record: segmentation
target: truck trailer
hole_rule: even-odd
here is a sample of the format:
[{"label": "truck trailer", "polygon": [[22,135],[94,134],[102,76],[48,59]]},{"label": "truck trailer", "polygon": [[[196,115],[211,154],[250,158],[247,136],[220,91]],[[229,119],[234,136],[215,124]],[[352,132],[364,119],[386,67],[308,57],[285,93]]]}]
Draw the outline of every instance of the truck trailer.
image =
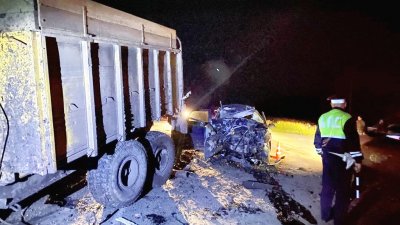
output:
[{"label": "truck trailer", "polygon": [[184,99],[183,90],[182,46],[175,30],[89,0],[0,0],[0,208],[6,209],[15,206],[22,200],[45,188],[76,170],[83,169],[88,171],[87,177],[88,187],[96,201],[104,205],[115,207],[123,207],[131,204],[141,196],[145,183],[150,183],[153,187],[162,185],[170,177],[175,157],[175,148],[172,138],[166,134],[150,130],[152,123],[166,117],[170,122],[174,132],[185,132],[185,124],[179,124]]}]

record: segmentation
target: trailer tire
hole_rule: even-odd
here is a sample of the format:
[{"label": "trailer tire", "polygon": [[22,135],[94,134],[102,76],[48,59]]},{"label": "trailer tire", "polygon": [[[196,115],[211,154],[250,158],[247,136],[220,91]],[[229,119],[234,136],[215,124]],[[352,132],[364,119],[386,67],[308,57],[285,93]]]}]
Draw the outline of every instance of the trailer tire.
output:
[{"label": "trailer tire", "polygon": [[141,196],[146,179],[148,167],[147,156],[145,149],[140,142],[134,140],[132,141],[126,141],[117,144],[114,155],[105,155],[99,160],[97,169],[89,171],[88,178],[87,177],[89,189],[96,201],[106,206],[109,206],[117,208],[129,206],[137,200]]},{"label": "trailer tire", "polygon": [[[175,147],[175,164],[176,168],[179,168],[179,164],[181,163],[181,157],[182,153],[185,148],[189,148],[186,143],[190,142],[187,140],[189,135],[183,134],[178,131],[172,130],[171,133],[171,137],[174,143]],[[190,147],[193,147],[191,144]],[[190,141],[191,142],[191,139]]]},{"label": "trailer tire", "polygon": [[169,178],[172,172],[172,169],[174,165],[175,155],[175,148],[174,144],[172,140],[169,136],[164,133],[156,131],[149,131],[146,136],[146,138],[149,142],[151,150],[151,156],[149,161],[150,167],[154,168],[154,173],[152,183],[152,187],[159,187],[163,185]]}]

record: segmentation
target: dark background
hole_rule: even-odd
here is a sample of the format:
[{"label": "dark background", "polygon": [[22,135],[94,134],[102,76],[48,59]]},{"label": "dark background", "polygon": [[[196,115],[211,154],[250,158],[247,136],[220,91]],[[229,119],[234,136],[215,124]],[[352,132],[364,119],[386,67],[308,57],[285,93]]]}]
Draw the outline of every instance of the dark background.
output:
[{"label": "dark background", "polygon": [[113,1],[97,0],[99,2],[175,29],[183,44],[183,50],[185,91],[193,91],[189,103],[192,107],[203,108],[218,105],[220,100],[224,103],[244,103],[253,105],[265,112],[267,116],[284,117],[315,121],[320,113],[328,109],[327,97],[335,93],[347,97],[350,103],[348,110],[355,115],[361,115],[366,121],[367,125],[374,125],[380,117],[389,122],[400,122],[399,92],[400,82],[400,37],[399,14],[394,3],[379,1],[309,1],[197,0],[170,0],[134,1],[125,0]]}]

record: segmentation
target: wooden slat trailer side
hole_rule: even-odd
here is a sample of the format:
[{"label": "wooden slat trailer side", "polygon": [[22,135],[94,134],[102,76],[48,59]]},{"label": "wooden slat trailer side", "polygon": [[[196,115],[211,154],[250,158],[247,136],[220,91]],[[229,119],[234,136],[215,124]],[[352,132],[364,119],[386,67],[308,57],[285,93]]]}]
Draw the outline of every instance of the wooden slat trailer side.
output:
[{"label": "wooden slat trailer side", "polygon": [[[123,206],[130,204],[138,198],[150,171],[153,185],[160,185],[166,181],[172,169],[174,158],[174,145],[171,138],[163,133],[148,131],[152,122],[166,116],[175,124],[182,106],[183,92],[182,48],[174,30],[115,9],[91,1],[81,0],[58,1],[54,0],[18,0],[12,1],[0,0],[0,105],[0,208],[7,208],[70,173],[65,167],[78,159],[98,159],[96,168],[89,171],[88,179],[89,187],[97,201],[106,205]],[[104,154],[102,148],[114,148],[113,154]],[[150,145],[147,149],[139,142],[139,138]]]}]

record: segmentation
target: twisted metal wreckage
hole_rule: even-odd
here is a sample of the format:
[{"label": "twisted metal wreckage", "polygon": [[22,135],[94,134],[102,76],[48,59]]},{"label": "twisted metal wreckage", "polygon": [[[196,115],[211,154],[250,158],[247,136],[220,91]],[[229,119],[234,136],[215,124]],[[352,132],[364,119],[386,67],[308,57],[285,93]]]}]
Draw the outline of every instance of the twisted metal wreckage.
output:
[{"label": "twisted metal wreckage", "polygon": [[[266,161],[271,147],[271,135],[269,131],[270,124],[268,124],[264,115],[259,113],[254,107],[240,104],[232,104],[228,105],[222,105],[216,112],[214,117],[204,121],[191,117],[190,120],[198,123],[192,124],[192,131],[191,135],[193,143],[203,142],[200,139],[204,140],[204,146],[200,146],[195,144],[195,148],[204,151],[204,155],[206,159],[216,155],[223,156],[228,160],[240,163],[243,167],[250,167],[255,164],[259,164]],[[201,132],[204,136],[200,137],[195,134],[198,129],[202,130]]]}]

